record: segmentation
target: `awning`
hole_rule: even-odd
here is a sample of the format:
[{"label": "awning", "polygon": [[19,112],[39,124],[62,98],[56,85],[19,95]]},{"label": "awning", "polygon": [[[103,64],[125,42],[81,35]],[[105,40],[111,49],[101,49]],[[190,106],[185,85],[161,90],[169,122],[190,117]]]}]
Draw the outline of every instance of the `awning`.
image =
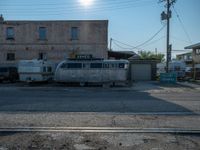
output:
[{"label": "awning", "polygon": [[198,44],[195,44],[185,47],[185,49],[200,49],[200,43],[196,43]]}]

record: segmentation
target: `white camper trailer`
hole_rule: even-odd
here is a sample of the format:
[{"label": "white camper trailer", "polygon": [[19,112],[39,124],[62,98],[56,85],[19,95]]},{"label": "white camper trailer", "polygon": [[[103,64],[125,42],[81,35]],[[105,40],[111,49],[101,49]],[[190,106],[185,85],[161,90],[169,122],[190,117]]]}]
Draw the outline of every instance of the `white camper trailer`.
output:
[{"label": "white camper trailer", "polygon": [[55,64],[49,61],[39,60],[21,60],[20,62],[19,60],[18,69],[19,77],[20,81],[27,82],[38,82],[49,81],[53,79],[54,75],[55,68]]},{"label": "white camper trailer", "polygon": [[169,64],[169,72],[177,73],[177,77],[180,78],[184,78],[185,76],[186,64],[182,61],[171,61]]}]

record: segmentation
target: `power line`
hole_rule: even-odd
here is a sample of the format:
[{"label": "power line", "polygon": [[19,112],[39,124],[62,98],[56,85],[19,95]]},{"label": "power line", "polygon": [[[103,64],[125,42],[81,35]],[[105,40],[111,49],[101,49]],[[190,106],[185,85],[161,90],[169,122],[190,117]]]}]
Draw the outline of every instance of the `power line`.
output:
[{"label": "power line", "polygon": [[144,47],[151,45],[165,38],[167,36],[163,36],[161,37],[156,40],[155,40],[150,43],[143,46]]},{"label": "power line", "polygon": [[152,40],[154,38],[163,30],[166,25],[165,25],[161,27],[161,30],[160,28],[158,32],[157,32],[151,37],[146,41],[136,46],[133,46],[120,41],[113,39],[113,40],[126,46],[130,47],[134,49],[137,49],[146,44]]},{"label": "power line", "polygon": [[[52,12],[53,13],[49,13],[50,11],[44,10],[46,11],[40,11],[28,12],[22,11],[24,12],[15,11],[17,12],[1,12],[4,14],[16,14],[31,15],[29,14],[40,15],[41,17],[41,13],[44,13],[45,13],[46,14],[45,15],[54,15],[69,14],[73,14],[78,12],[76,11],[86,11],[87,13],[91,13],[106,11],[119,10],[128,8],[139,7],[151,5],[154,3],[148,3],[150,4],[140,5],[131,5],[129,4],[123,5],[116,7],[112,6],[108,7],[104,7],[94,8],[90,10],[80,9],[71,9],[71,11],[67,10],[68,9],[61,11],[57,11],[54,13]],[[49,12],[47,13],[49,14],[47,14],[45,12]]]},{"label": "power line", "polygon": [[189,44],[191,42],[184,40],[183,40],[175,36],[171,36],[172,38],[181,42],[188,43]]},{"label": "power line", "polygon": [[176,16],[178,19],[185,34],[188,39],[189,42],[192,43],[192,41],[183,23],[183,22],[180,17],[174,6],[173,7],[174,11],[176,15]]},{"label": "power line", "polygon": [[[27,5],[23,3],[24,4],[19,4],[19,3],[12,5],[8,4],[10,5],[5,5],[1,4],[0,7],[6,7],[8,10],[8,7],[30,7],[28,6],[34,7],[32,6],[37,6],[37,8],[41,6],[42,6],[42,10],[44,7],[45,6],[57,6],[57,5],[61,6],[65,6],[69,7],[70,6],[71,8],[75,8],[80,7],[81,4],[79,3],[57,3],[59,2],[52,4],[48,3],[44,4],[38,3],[34,3],[30,4],[30,1]],[[105,2],[103,1],[97,1],[96,0],[95,5],[108,5],[112,4],[110,5],[117,4],[132,3],[138,3],[139,1],[139,3],[143,2],[147,3],[145,2],[152,2],[153,0],[127,0],[120,1],[114,0],[110,0]],[[12,9],[14,8],[10,8]]]},{"label": "power line", "polygon": [[[45,7],[39,8],[38,6],[40,6],[38,3],[37,7],[38,8],[34,8],[31,4],[31,7],[29,8],[25,7],[27,8],[21,8],[21,6],[17,8],[15,5],[15,8],[10,8],[2,9],[1,7],[1,10],[6,10],[10,12],[17,11],[28,11],[26,10],[30,11],[30,10],[43,12],[46,11],[51,11],[52,9],[59,10],[63,9],[65,11],[78,10],[82,9],[85,10],[85,8],[81,7],[80,8],[80,4],[78,5],[79,4],[73,5],[65,5],[67,6],[63,5],[58,7],[57,6],[51,7]],[[104,3],[98,4],[98,3],[93,6],[93,7],[87,9],[92,9],[103,8],[119,6],[135,4],[148,4],[148,2],[149,2],[153,3],[150,1],[139,1],[141,2],[133,1],[126,1],[124,2],[125,1],[121,2],[108,3]]]},{"label": "power line", "polygon": [[[113,42],[114,44],[121,49],[125,50],[129,50],[134,51],[135,49],[136,48],[132,48],[130,47],[131,48],[124,47],[120,45],[114,41]],[[144,51],[148,51],[146,50],[141,48],[137,48],[137,50]]]},{"label": "power line", "polygon": [[157,32],[150,38],[146,41],[142,43],[141,44],[136,46],[136,47],[140,47],[146,44],[156,37],[165,27],[167,25],[165,25],[161,27],[158,32]]}]

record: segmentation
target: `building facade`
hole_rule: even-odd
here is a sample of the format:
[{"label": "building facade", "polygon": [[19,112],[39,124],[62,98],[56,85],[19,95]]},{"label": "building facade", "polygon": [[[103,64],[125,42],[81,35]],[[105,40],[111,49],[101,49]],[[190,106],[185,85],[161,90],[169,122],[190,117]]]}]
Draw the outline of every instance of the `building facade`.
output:
[{"label": "building facade", "polygon": [[177,55],[176,54],[176,59],[181,61],[185,62],[186,66],[188,67],[192,67],[192,52],[187,52],[189,53],[185,53]]},{"label": "building facade", "polygon": [[200,43],[199,43],[185,47],[185,49],[192,49],[192,66],[193,70],[192,73],[193,79],[197,79],[200,80]]},{"label": "building facade", "polygon": [[0,64],[16,64],[20,60],[41,59],[45,59],[50,60],[56,62],[60,62],[66,58],[73,57],[76,55],[91,55],[97,58],[107,58],[108,26],[108,20],[99,20],[87,21],[85,20],[81,21],[75,20],[77,21],[5,21],[1,15],[0,22]]},{"label": "building facade", "polygon": [[192,58],[194,63],[196,64],[200,64],[200,43],[199,43],[185,47],[185,49],[192,49]]}]

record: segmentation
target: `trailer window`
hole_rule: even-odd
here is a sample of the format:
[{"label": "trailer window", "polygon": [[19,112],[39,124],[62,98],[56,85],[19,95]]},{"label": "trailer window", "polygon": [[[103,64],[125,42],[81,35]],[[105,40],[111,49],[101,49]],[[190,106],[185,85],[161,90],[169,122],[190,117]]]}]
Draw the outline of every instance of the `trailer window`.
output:
[{"label": "trailer window", "polygon": [[51,67],[47,67],[47,71],[50,72],[52,72],[52,68]]},{"label": "trailer window", "polygon": [[90,66],[90,68],[102,68],[102,66],[103,68],[102,63],[91,63]]},{"label": "trailer window", "polygon": [[82,63],[68,63],[67,66],[67,68],[74,69],[78,69],[82,68]]},{"label": "trailer window", "polygon": [[8,68],[0,68],[0,72],[7,72],[8,70]]},{"label": "trailer window", "polygon": [[119,68],[124,68],[125,66],[125,64],[123,63],[119,63]]},{"label": "trailer window", "polygon": [[109,68],[109,64],[104,64],[104,68]]},{"label": "trailer window", "polygon": [[43,72],[46,72],[47,71],[46,67],[43,67]]},{"label": "trailer window", "polygon": [[61,66],[61,68],[67,68],[67,64],[65,63],[64,62]]}]

